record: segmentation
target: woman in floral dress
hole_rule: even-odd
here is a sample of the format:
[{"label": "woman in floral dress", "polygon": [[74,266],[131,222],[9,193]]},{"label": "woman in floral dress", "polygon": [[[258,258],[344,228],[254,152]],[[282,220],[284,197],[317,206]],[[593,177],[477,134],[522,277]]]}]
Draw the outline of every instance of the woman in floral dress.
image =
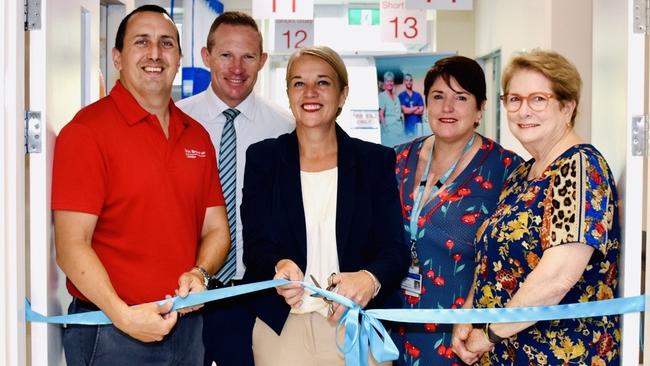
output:
[{"label": "woman in floral dress", "polygon": [[[421,138],[397,147],[396,175],[399,186],[406,237],[412,249],[411,270],[401,289],[402,306],[407,309],[454,308],[462,306],[471,285],[474,262],[474,241],[475,233],[481,222],[493,211],[504,180],[521,161],[517,155],[504,149],[493,141],[473,132],[480,119],[486,96],[486,89],[483,71],[475,61],[465,57],[455,56],[440,60],[428,71],[425,80],[428,120],[435,135]],[[460,365],[451,348],[451,325],[432,324],[397,324],[392,334],[401,354],[395,365]]]},{"label": "woman in floral dress", "polygon": [[[495,308],[550,305],[612,299],[617,292],[620,239],[616,190],[612,174],[604,158],[593,146],[583,143],[573,128],[580,92],[581,80],[576,68],[562,56],[554,52],[536,50],[514,58],[505,71],[503,82],[503,103],[508,113],[509,127],[533,158],[520,166],[507,180],[495,213],[485,221],[477,233],[476,256],[477,264],[473,288],[465,304],[478,308]],[[602,316],[590,318],[516,323],[498,323],[479,326],[459,325],[454,328],[454,350],[465,362],[472,363],[480,358],[480,365],[619,365],[620,332],[618,316]]]}]

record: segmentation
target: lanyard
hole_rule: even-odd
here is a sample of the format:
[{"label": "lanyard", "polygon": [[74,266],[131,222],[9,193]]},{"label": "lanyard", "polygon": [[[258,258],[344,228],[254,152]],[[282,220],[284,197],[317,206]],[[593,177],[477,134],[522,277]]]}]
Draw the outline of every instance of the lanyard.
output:
[{"label": "lanyard", "polygon": [[[417,266],[418,260],[416,250],[416,244],[418,233],[418,222],[421,211],[426,203],[422,198],[426,185],[431,164],[435,145],[431,148],[431,153],[429,157],[419,185],[418,190],[414,198],[409,225],[410,231],[411,255],[413,264]],[[473,144],[476,134],[472,133],[472,136],[465,145],[461,154],[445,172],[431,190],[430,197],[436,193],[448,179],[453,172],[460,160]]]}]

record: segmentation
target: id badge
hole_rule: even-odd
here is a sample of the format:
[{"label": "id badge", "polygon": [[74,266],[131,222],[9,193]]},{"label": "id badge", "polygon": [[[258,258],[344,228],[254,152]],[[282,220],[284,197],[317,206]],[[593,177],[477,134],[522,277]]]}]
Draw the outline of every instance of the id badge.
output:
[{"label": "id badge", "polygon": [[401,282],[401,288],[405,290],[406,294],[411,296],[418,297],[421,295],[422,276],[419,272],[419,268],[417,267],[411,266],[407,275]]}]

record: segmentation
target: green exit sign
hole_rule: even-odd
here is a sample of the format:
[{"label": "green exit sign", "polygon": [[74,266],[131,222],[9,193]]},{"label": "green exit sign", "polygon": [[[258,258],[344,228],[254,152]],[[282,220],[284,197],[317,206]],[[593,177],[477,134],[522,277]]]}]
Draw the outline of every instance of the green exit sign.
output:
[{"label": "green exit sign", "polygon": [[348,8],[348,25],[379,25],[380,20],[379,9],[361,8]]}]

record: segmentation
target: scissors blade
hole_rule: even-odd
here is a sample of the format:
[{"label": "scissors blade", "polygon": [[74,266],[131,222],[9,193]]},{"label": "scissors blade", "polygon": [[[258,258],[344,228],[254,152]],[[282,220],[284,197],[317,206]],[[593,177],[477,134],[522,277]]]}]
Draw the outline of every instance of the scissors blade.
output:
[{"label": "scissors blade", "polygon": [[[322,288],[316,279],[311,273],[310,276],[310,277],[312,281],[317,288],[322,289]],[[310,295],[311,297],[322,298],[323,296],[315,292]]]}]

